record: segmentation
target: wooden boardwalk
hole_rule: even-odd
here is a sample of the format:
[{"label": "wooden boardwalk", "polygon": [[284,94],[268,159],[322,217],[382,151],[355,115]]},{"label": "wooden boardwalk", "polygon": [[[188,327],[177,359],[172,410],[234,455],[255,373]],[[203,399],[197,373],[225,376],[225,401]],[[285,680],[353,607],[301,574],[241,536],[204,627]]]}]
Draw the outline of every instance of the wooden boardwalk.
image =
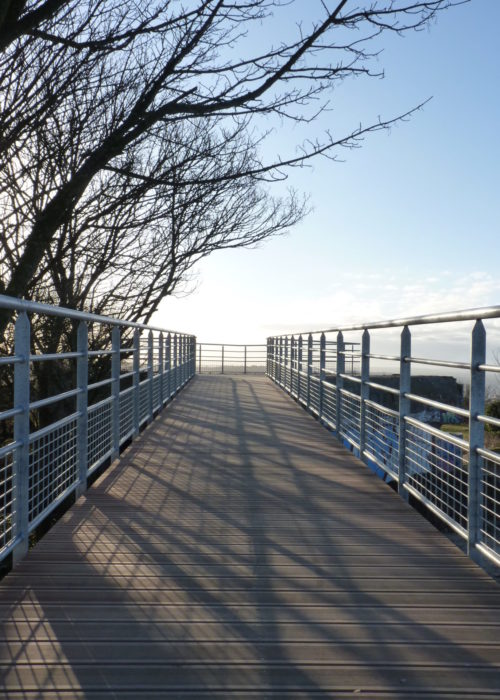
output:
[{"label": "wooden boardwalk", "polygon": [[500,698],[500,588],[356,459],[338,446],[329,433],[265,378],[197,377],[148,429],[53,528],[20,565],[0,583],[1,648],[0,698],[24,700],[206,698],[448,698]]}]

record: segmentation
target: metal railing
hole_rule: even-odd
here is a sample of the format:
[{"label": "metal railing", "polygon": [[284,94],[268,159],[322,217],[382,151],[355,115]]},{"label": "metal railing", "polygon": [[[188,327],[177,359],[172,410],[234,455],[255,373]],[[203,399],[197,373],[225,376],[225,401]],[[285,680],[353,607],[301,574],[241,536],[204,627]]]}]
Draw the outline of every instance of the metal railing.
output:
[{"label": "metal railing", "polygon": [[265,344],[232,344],[198,343],[196,352],[197,356],[197,362],[196,369],[199,374],[266,374],[267,349]]},{"label": "metal railing", "polygon": [[[267,375],[315,416],[372,468],[397,483],[399,494],[406,499],[412,495],[467,541],[468,554],[476,559],[485,556],[500,565],[500,439],[493,447],[485,445],[485,426],[489,431],[500,429],[500,420],[486,415],[486,377],[499,376],[500,367],[486,362],[487,350],[485,320],[500,318],[500,307],[355,325],[298,335],[286,335],[267,338]],[[412,333],[414,327],[435,324],[465,323],[472,321],[470,354],[466,362],[412,355]],[[458,401],[451,403],[412,390],[412,380],[416,385],[419,378],[411,369],[415,366],[432,366],[467,374],[470,391],[468,406]],[[397,328],[401,329],[396,354],[374,353],[371,349],[371,338],[375,332]],[[371,366],[374,362],[397,366],[397,374],[390,377],[374,376]],[[456,423],[461,424],[464,434],[451,434],[442,430],[442,416],[451,416]],[[434,413],[433,422],[415,412],[415,406]],[[361,336],[357,342],[345,343],[346,334]],[[436,379],[428,377],[430,386]],[[431,344],[436,347],[436,337]]]},{"label": "metal railing", "polygon": [[[0,308],[12,310],[15,319],[7,330],[15,351],[0,356],[1,386],[0,427],[0,561],[12,552],[14,563],[26,553],[30,533],[73,492],[78,495],[85,491],[88,478],[107,460],[116,458],[123,444],[137,436],[140,430],[195,374],[195,337],[139,324],[0,296]],[[50,322],[56,318],[63,319],[75,346],[59,343],[58,352],[34,353],[32,322]],[[61,386],[61,377],[67,381],[63,391],[53,391]],[[42,397],[42,384],[51,391]]]}]

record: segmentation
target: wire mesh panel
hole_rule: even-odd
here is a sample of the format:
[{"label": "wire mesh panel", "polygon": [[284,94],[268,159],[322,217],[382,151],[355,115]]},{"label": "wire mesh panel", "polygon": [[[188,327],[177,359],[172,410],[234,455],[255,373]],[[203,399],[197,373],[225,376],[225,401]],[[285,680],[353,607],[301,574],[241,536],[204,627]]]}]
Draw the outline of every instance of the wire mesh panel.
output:
[{"label": "wire mesh panel", "polygon": [[139,422],[142,423],[147,420],[149,413],[149,382],[147,379],[140,382],[139,387]]},{"label": "wire mesh panel", "polygon": [[131,387],[125,390],[120,393],[119,402],[119,432],[120,444],[134,433],[134,408],[133,401],[134,397],[133,394],[134,389]]},{"label": "wire mesh panel", "polygon": [[454,523],[465,531],[467,527],[468,465],[468,455],[467,451],[448,439],[444,432],[441,437],[430,431],[422,424],[418,427],[410,422],[406,427],[405,449],[407,478],[408,484],[412,487]]},{"label": "wire mesh panel", "polygon": [[161,379],[159,375],[155,375],[153,378],[153,408],[156,412],[161,406],[160,385]]},{"label": "wire mesh panel", "polygon": [[324,380],[323,385],[322,417],[332,428],[336,429],[336,422],[337,412],[336,407],[337,393],[335,385]]},{"label": "wire mesh panel", "polygon": [[56,500],[78,481],[77,420],[77,415],[30,435],[29,474],[28,503],[30,523],[47,513]]},{"label": "wire mesh panel", "polygon": [[481,487],[480,518],[480,530],[482,543],[490,550],[499,556],[500,552],[500,455],[487,451],[482,451]]},{"label": "wire mesh panel", "polygon": [[307,400],[307,375],[303,370],[300,374],[300,382],[298,382],[298,398],[300,402],[305,403]]},{"label": "wire mesh panel", "polygon": [[346,390],[340,389],[341,399],[340,422],[340,434],[355,446],[359,448],[360,436],[360,410],[361,402],[360,397]]},{"label": "wire mesh panel", "polygon": [[310,381],[309,397],[310,403],[310,410],[314,412],[319,415],[320,407],[320,382],[319,377],[312,375],[311,374]]},{"label": "wire mesh panel", "polygon": [[365,451],[369,454],[369,458],[385,471],[397,476],[399,469],[399,414],[374,402],[365,401]]},{"label": "wire mesh panel", "polygon": [[109,456],[112,448],[112,398],[107,399],[89,407],[88,412],[88,461],[89,469],[95,468],[105,459]]},{"label": "wire mesh panel", "polygon": [[15,504],[14,489],[14,470],[15,448],[9,451],[2,450],[2,456],[0,456],[0,552],[8,546],[14,541],[14,523],[13,523]]}]

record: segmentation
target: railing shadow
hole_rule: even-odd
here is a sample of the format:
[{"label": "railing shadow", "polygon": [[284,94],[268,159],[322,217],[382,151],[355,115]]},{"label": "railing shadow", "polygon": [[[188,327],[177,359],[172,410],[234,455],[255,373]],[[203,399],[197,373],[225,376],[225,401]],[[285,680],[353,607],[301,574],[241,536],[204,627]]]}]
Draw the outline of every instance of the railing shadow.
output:
[{"label": "railing shadow", "polygon": [[[200,378],[186,388],[181,398],[129,450],[121,463],[106,472],[85,501],[80,501],[2,584],[0,594],[0,614],[4,623],[0,657],[4,697],[18,688],[22,698],[86,697],[157,693],[156,697],[232,697],[238,692],[249,697],[340,697],[342,692],[389,690],[392,698],[407,698],[411,692],[439,697],[440,688],[493,693],[500,685],[497,632],[500,628],[500,595],[492,582],[426,524],[412,533],[416,516],[348,454],[333,444],[327,433],[264,379]],[[407,581],[403,592],[391,581],[391,571],[400,585]]]}]

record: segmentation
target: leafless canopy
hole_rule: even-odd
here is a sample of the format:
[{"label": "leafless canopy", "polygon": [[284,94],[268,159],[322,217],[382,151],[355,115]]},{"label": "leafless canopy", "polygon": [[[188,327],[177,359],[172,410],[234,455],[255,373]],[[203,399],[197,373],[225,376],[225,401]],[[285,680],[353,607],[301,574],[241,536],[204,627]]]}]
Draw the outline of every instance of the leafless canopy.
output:
[{"label": "leafless canopy", "polygon": [[[423,27],[454,0],[420,2],[409,0],[309,0],[303,23],[266,45],[260,33],[264,22],[279,27],[295,0],[201,0],[138,2],[134,0],[2,0],[0,14],[0,292],[15,296],[30,296],[102,312],[123,313],[131,319],[149,318],[163,296],[173,291],[198,259],[221,247],[249,245],[282,231],[302,217],[305,205],[293,193],[281,200],[271,197],[269,183],[286,177],[287,169],[322,154],[334,158],[338,146],[353,146],[366,132],[387,127],[392,120],[354,128],[349,133],[316,135],[285,154],[264,160],[262,144],[274,119],[311,122],[329,98],[332,88],[351,75],[370,74],[369,61],[374,38],[385,32],[402,32]],[[0,331],[9,319],[0,320]]]}]

